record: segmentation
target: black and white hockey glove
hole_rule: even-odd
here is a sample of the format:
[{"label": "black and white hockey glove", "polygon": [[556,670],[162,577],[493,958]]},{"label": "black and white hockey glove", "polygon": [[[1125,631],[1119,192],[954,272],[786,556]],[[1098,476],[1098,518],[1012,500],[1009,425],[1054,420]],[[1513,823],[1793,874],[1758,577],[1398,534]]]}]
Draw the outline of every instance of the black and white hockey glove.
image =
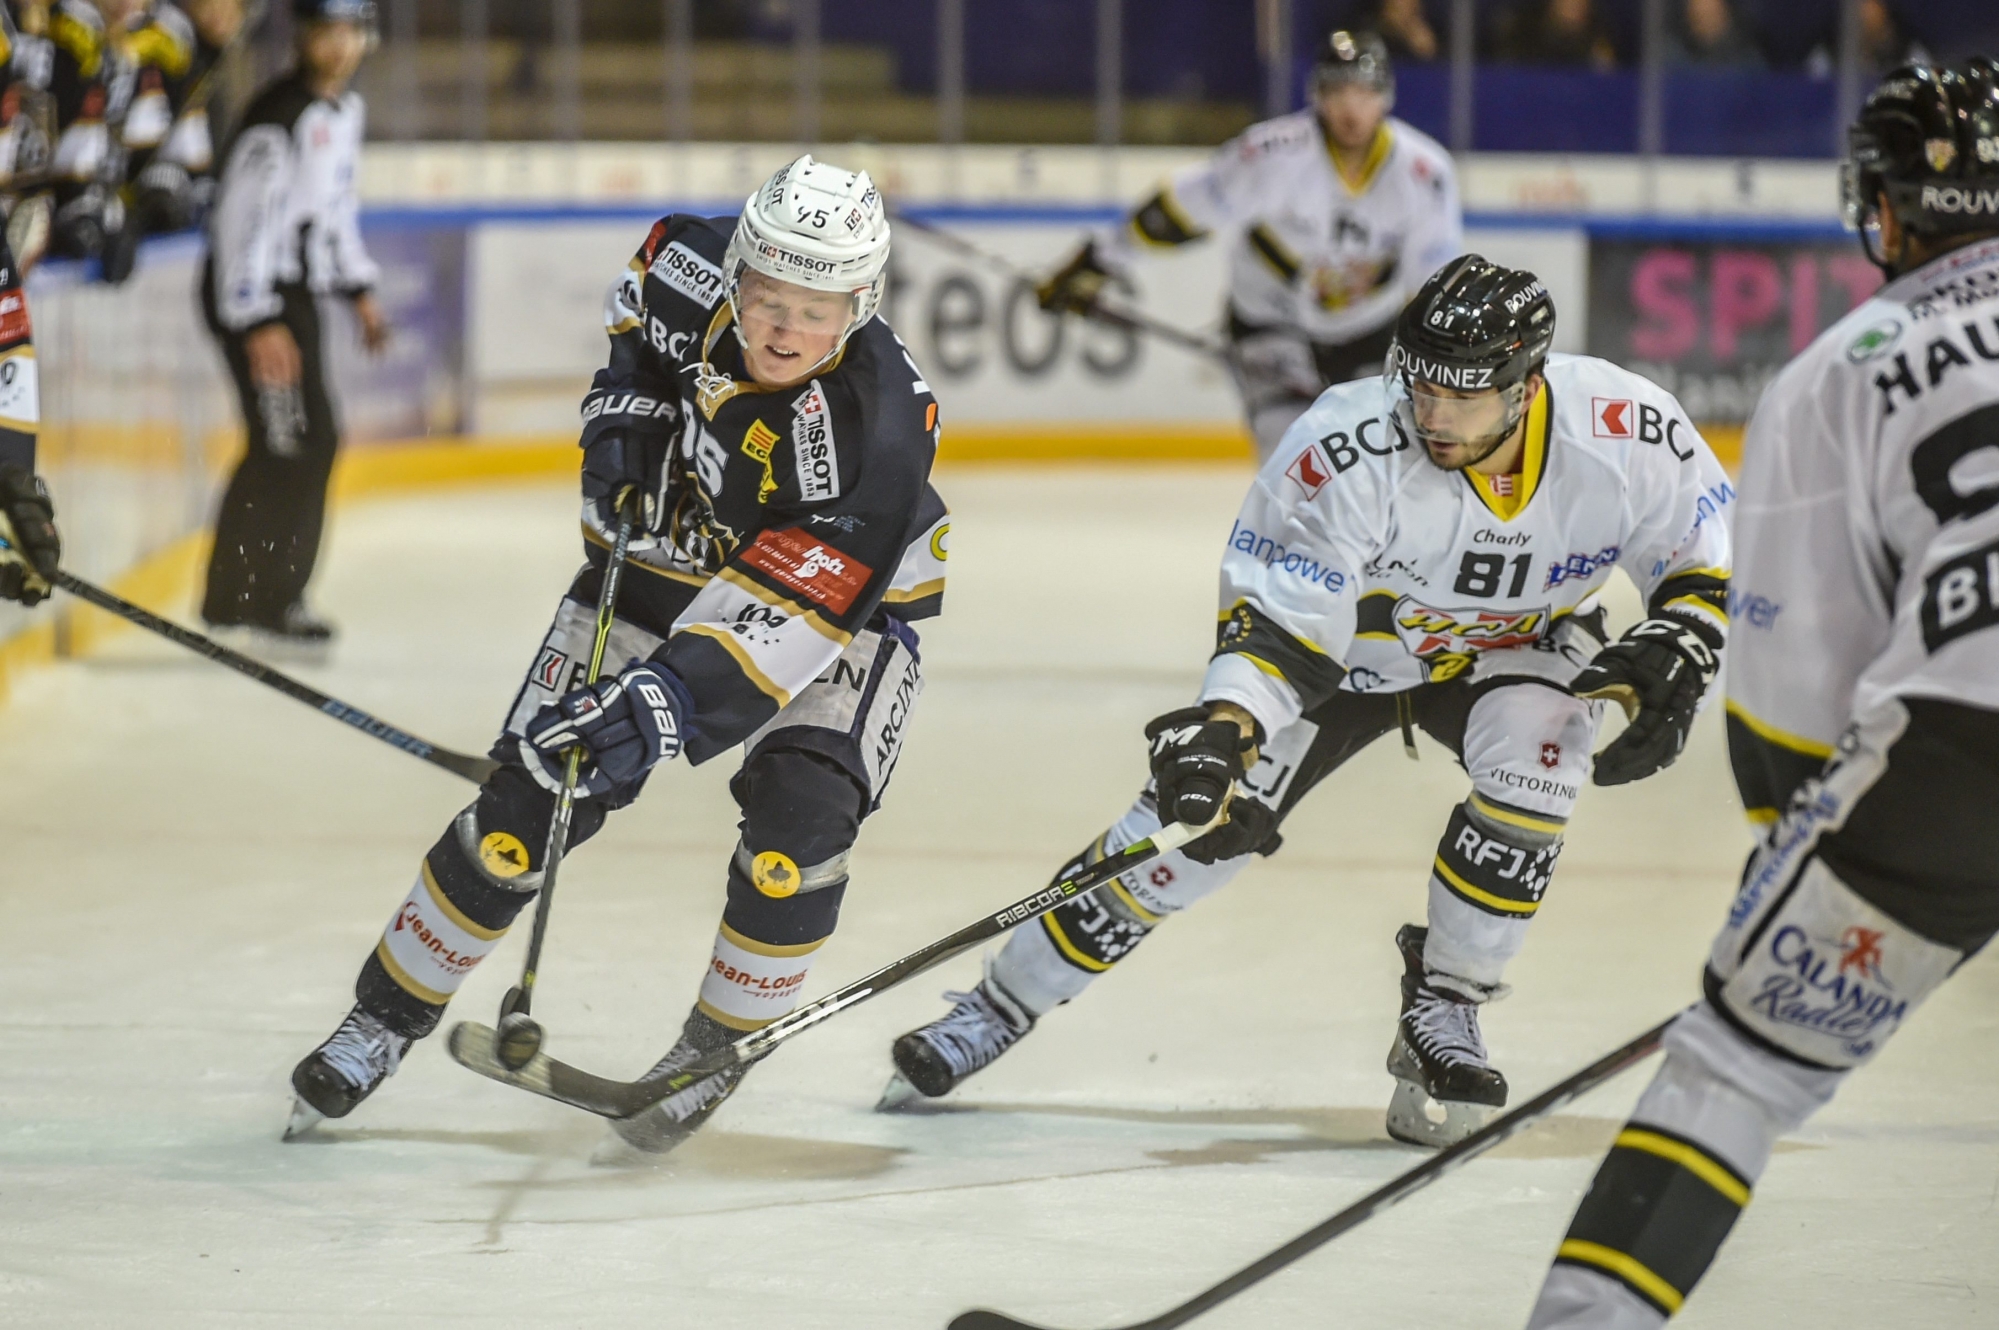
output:
[{"label": "black and white hockey glove", "polygon": [[1231,798],[1236,782],[1246,773],[1245,758],[1257,747],[1254,734],[1244,734],[1235,721],[1210,719],[1207,706],[1193,706],[1168,713],[1147,724],[1146,735],[1151,744],[1150,760],[1160,820],[1200,826],[1212,821],[1226,802],[1231,820],[1188,844],[1182,852],[1197,863],[1211,864],[1257,850],[1271,837],[1276,816],[1261,802],[1242,796]]},{"label": "black and white hockey glove", "polygon": [[1111,274],[1097,255],[1094,241],[1088,241],[1059,269],[1034,289],[1041,309],[1055,313],[1072,313],[1086,317],[1093,313]]},{"label": "black and white hockey glove", "polygon": [[1598,786],[1618,785],[1647,777],[1669,766],[1682,751],[1699,704],[1719,668],[1716,650],[1693,628],[1670,619],[1654,618],[1635,624],[1619,641],[1603,649],[1571,683],[1570,690],[1578,697],[1614,699],[1622,705],[1630,722],[1627,729],[1595,758],[1592,780]]},{"label": "black and white hockey glove", "polygon": [[0,597],[33,607],[49,595],[61,553],[60,540],[53,521],[53,505],[44,482],[16,464],[0,463],[0,538],[7,546],[0,549]]},{"label": "black and white hockey glove", "polygon": [[631,664],[618,676],[576,689],[536,713],[527,724],[519,749],[529,772],[544,787],[559,794],[566,773],[568,749],[580,745],[587,750],[575,791],[579,798],[598,797],[637,784],[656,763],[672,759],[682,751],[692,700],[684,684],[662,665],[643,661]]}]

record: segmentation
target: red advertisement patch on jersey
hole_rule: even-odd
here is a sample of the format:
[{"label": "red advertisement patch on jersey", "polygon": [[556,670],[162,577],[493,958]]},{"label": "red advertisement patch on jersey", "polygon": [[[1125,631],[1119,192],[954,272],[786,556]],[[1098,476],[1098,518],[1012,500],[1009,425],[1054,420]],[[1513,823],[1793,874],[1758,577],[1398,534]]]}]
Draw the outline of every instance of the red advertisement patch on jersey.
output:
[{"label": "red advertisement patch on jersey", "polygon": [[1308,446],[1287,470],[1286,474],[1301,488],[1308,499],[1314,498],[1331,478],[1331,472],[1316,443]]},{"label": "red advertisement patch on jersey", "polygon": [[1613,399],[1593,398],[1593,432],[1596,437],[1619,438],[1633,438],[1634,403],[1628,399]]},{"label": "red advertisement patch on jersey", "polygon": [[8,346],[27,340],[32,334],[27,302],[23,292],[15,290],[0,292],[0,346]]},{"label": "red advertisement patch on jersey", "polygon": [[667,231],[667,223],[664,218],[654,224],[641,248],[641,253],[644,263],[648,268],[654,262],[665,239]]},{"label": "red advertisement patch on jersey", "polygon": [[743,553],[742,562],[837,614],[845,614],[874,571],[854,557],[812,538],[797,528],[763,531]]}]

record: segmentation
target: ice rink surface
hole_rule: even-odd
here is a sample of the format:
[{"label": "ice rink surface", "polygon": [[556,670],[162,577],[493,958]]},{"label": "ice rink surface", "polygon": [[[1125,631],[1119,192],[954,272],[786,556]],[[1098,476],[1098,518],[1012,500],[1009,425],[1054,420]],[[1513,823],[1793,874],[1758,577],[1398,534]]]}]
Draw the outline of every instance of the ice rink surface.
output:
[{"label": "ice rink surface", "polygon": [[[1383,1135],[1400,922],[1420,918],[1426,864],[1465,778],[1428,739],[1417,764],[1386,739],[1324,784],[1286,827],[1285,850],[1178,920],[936,1114],[877,1116],[888,1042],[978,973],[969,956],[798,1039],[753,1073],[707,1131],[656,1171],[591,1168],[596,1120],[470,1075],[428,1040],[376,1097],[313,1143],[280,1144],[291,1067],[346,1011],[356,968],[468,786],[161,642],[130,633],[99,657],[31,678],[0,716],[0,1029],[0,1326],[706,1326],[940,1330],[957,1310],[988,1304],[1059,1327],[1100,1327],[1155,1315],[1420,1159]],[[1028,892],[1124,807],[1143,776],[1142,722],[1190,697],[1211,642],[1216,561],[1247,476],[1237,471],[953,471],[939,478],[956,514],[946,618],[923,627],[928,686],[886,807],[863,831],[840,932],[821,952],[808,992],[822,993]],[[1999,966],[1983,957],[1964,970],[1828,1111],[1780,1150],[1733,1240],[1676,1325],[1999,1327]],[[1484,1028],[1518,1101],[1688,1002],[1747,845],[1712,710],[1676,768],[1640,785],[1585,794],[1545,908]],[[441,744],[484,748],[579,557],[572,489],[552,485],[470,490],[349,508],[337,520],[318,596],[347,634],[336,663],[308,680]],[[1649,1065],[1204,1318],[1209,1327],[1517,1328],[1581,1191]],[[727,760],[657,773],[642,800],[565,865],[537,1005],[558,1056],[606,1074],[636,1074],[672,1041],[708,954],[735,827]],[[467,984],[454,1011],[487,1020],[518,968],[525,926]]]}]

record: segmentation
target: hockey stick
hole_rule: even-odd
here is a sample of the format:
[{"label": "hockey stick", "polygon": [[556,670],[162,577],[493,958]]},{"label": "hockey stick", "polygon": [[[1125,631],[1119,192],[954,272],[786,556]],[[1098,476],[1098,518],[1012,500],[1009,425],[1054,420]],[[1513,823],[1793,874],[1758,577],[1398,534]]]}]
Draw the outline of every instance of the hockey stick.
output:
[{"label": "hockey stick", "polygon": [[[508,1067],[522,1067],[538,1054],[543,1037],[542,1027],[529,1016],[558,871],[565,855],[584,750],[580,744],[569,747],[563,784],[558,796],[545,846],[541,884],[521,980],[503,998],[498,1017],[498,1050],[501,1058]],[[598,682],[615,614],[616,598],[636,520],[634,511],[640,502],[635,487],[618,496],[619,524],[598,597],[593,645],[584,686]]]},{"label": "hockey stick", "polygon": [[[439,747],[383,722],[367,712],[311,688],[285,674],[225,646],[204,635],[175,624],[74,575],[58,570],[52,579],[54,584],[72,595],[160,635],[212,661],[235,670],[394,747],[476,783],[482,783],[499,765],[494,761]],[[13,548],[2,537],[0,549]]]},{"label": "hockey stick", "polygon": [[[1096,303],[1084,317],[1109,325],[1145,333],[1177,346],[1224,361],[1229,360],[1227,348],[1219,342],[1184,330],[1140,312]],[[890,214],[895,224],[908,226],[946,248],[1033,287],[1037,284],[1034,275],[1007,259],[957,235],[947,229],[895,209]]]},{"label": "hockey stick", "polygon": [[[1658,1047],[1670,1018],[1496,1119],[1477,1132],[1410,1169],[1306,1232],[1185,1302],[1156,1317],[1118,1330],[1174,1330],[1391,1207],[1542,1118],[1650,1056]],[[1035,1325],[989,1310],[972,1310],[952,1319],[947,1330],[1043,1330]]]},{"label": "hockey stick", "polygon": [[540,1054],[517,1069],[504,1062],[494,1029],[466,1021],[453,1026],[448,1051],[462,1066],[491,1078],[608,1118],[628,1118],[712,1075],[762,1059],[782,1042],[839,1013],[923,973],[982,942],[998,936],[1158,856],[1178,848],[1218,825],[1220,821],[1200,828],[1176,822],[1084,869],[1073,877],[1051,885],[815,1001],[669,1075],[623,1082],[597,1077]]}]

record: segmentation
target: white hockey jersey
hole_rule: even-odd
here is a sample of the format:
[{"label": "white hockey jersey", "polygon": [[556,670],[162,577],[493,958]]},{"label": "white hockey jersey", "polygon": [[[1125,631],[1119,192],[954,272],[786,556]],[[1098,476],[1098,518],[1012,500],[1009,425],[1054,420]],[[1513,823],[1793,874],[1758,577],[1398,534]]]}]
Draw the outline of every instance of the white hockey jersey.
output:
[{"label": "white hockey jersey", "polygon": [[1528,674],[1564,686],[1596,650],[1596,641],[1570,642],[1571,615],[1589,615],[1614,566],[1624,568],[1656,615],[1678,616],[1719,646],[1726,638],[1730,548],[1726,513],[1735,493],[1718,462],[1670,392],[1600,359],[1554,354],[1528,417],[1524,465],[1509,494],[1481,474],[1443,471],[1431,463],[1384,377],[1333,386],[1300,418],[1259,473],[1232,529],[1222,563],[1220,641],[1201,698],[1241,704],[1273,735],[1335,691],[1398,691],[1463,675]]},{"label": "white hockey jersey", "polygon": [[1359,175],[1348,178],[1334,160],[1315,112],[1305,110],[1254,125],[1201,164],[1181,170],[1112,237],[1103,252],[1112,265],[1122,267],[1144,246],[1182,244],[1216,231],[1237,231],[1228,260],[1231,312],[1250,326],[1298,330],[1317,343],[1345,343],[1386,326],[1430,273],[1464,250],[1461,210],[1452,159],[1439,143],[1392,116],[1382,124]]},{"label": "white hockey jersey", "polygon": [[1772,382],[1751,419],[1745,441],[1737,533],[1740,551],[1732,610],[1742,631],[1728,664],[1726,689],[1731,755],[1746,805],[1757,820],[1774,820],[1800,782],[1817,773],[1845,730],[1899,696],[1926,696],[1999,711],[1999,239],[1956,250],[1894,281],[1821,336]]}]

